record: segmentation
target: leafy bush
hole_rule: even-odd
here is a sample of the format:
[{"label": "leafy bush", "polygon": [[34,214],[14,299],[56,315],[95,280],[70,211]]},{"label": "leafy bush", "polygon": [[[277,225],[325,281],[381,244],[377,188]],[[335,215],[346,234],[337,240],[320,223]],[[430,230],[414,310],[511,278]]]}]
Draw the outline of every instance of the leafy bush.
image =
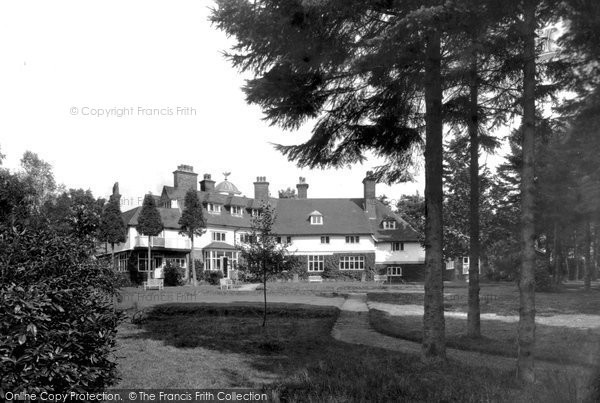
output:
[{"label": "leafy bush", "polygon": [[164,278],[164,284],[167,286],[179,286],[183,285],[183,274],[184,270],[178,265],[167,262],[163,272]]},{"label": "leafy bush", "polygon": [[116,363],[113,356],[117,327],[123,316],[114,307],[116,277],[109,263],[93,259],[88,246],[72,236],[59,236],[49,228],[26,229],[22,231],[0,225],[0,265],[3,280],[0,287],[0,398],[6,391],[36,393],[44,391],[65,392],[69,390],[94,392],[101,391],[117,380]]},{"label": "leafy bush", "polygon": [[202,279],[212,285],[219,285],[219,280],[223,277],[223,273],[220,271],[211,270],[207,270],[203,272],[203,277]]}]

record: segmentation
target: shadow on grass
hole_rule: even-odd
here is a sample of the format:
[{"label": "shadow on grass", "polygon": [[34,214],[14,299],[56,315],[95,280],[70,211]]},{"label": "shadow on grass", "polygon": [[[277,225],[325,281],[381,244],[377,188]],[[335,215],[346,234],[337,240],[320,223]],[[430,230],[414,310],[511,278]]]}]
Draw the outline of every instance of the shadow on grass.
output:
[{"label": "shadow on grass", "polygon": [[139,322],[140,331],[130,336],[134,338],[159,340],[178,349],[202,348],[246,355],[255,369],[276,374],[276,382],[264,386],[265,391],[284,401],[483,401],[511,400],[519,391],[515,389],[511,374],[490,370],[474,369],[454,363],[436,366],[421,363],[415,356],[379,349],[342,343],[332,338],[329,333],[338,315],[338,308],[298,305],[270,304],[267,328],[261,326],[261,304],[188,304],[156,305]]},{"label": "shadow on grass", "polygon": [[[599,363],[591,361],[591,357],[597,357],[599,346],[599,332],[586,329],[542,325],[538,323],[536,327],[536,358],[559,364],[572,364],[588,367],[595,367]],[[517,322],[507,322],[496,320],[481,320],[482,338],[475,339],[465,336],[467,325],[467,318],[447,317],[445,318],[446,340],[446,345],[455,349],[474,351],[513,358],[517,358]],[[417,342],[421,342],[422,336],[423,316],[412,315],[393,316],[386,312],[374,309],[369,312],[370,325],[379,332],[387,335]]]}]

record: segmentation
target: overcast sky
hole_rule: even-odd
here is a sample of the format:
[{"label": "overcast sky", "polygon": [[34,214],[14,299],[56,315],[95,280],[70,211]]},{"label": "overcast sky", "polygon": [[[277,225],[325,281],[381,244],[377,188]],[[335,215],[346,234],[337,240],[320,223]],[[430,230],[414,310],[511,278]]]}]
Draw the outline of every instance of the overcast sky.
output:
[{"label": "overcast sky", "polygon": [[[31,150],[53,165],[56,180],[70,188],[90,188],[96,196],[108,196],[114,182],[118,181],[124,197],[136,200],[149,191],[159,195],[162,185],[172,185],[172,171],[180,164],[192,165],[200,177],[209,172],[218,183],[226,172],[232,172],[229,178],[245,195],[252,196],[255,176],[267,176],[273,196],[280,189],[296,185],[299,176],[307,177],[309,197],[361,197],[364,173],[381,162],[371,160],[364,164],[341,170],[301,170],[274,150],[270,143],[297,143],[310,137],[310,124],[296,132],[284,132],[263,122],[260,110],[245,103],[241,88],[244,78],[220,55],[231,43],[223,33],[211,27],[208,20],[210,1],[3,1],[0,6],[0,149],[7,157],[3,165],[16,169],[24,150]],[[403,193],[423,192],[422,173],[417,182],[389,187],[379,184],[377,192],[395,200]],[[147,109],[163,109],[159,113]]]}]

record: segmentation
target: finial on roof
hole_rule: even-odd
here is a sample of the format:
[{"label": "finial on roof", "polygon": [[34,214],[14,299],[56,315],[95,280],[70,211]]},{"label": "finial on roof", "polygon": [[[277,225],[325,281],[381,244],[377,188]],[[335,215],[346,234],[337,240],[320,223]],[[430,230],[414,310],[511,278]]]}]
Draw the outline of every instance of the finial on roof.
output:
[{"label": "finial on roof", "polygon": [[225,182],[226,180],[227,182],[227,177],[232,173],[230,172],[223,172]]}]

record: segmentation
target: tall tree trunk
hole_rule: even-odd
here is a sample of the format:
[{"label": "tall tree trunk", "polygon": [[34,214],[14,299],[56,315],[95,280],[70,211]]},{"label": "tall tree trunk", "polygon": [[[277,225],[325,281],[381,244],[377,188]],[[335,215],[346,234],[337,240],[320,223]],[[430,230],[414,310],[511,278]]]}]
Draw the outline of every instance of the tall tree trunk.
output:
[{"label": "tall tree trunk", "polygon": [[477,52],[475,48],[477,39],[475,34],[472,39],[472,44],[473,48],[471,56],[470,69],[470,85],[470,118],[468,122],[468,128],[470,143],[470,195],[469,218],[469,274],[468,299],[467,336],[475,338],[479,338],[481,334],[480,326],[479,275],[480,228],[479,219],[479,160],[478,111],[478,93]]},{"label": "tall tree trunk", "polygon": [[562,277],[562,263],[563,259],[562,252],[562,242],[561,235],[558,223],[555,221],[554,228],[554,260],[553,264],[554,268],[554,284],[560,284]]},{"label": "tall tree trunk", "polygon": [[266,278],[267,280],[266,269],[266,265],[263,261],[262,265],[263,267],[262,273],[263,271],[263,292],[264,302],[263,321],[262,326],[264,327],[266,326],[267,316],[267,285]]},{"label": "tall tree trunk", "polygon": [[148,278],[153,278],[152,266],[151,261],[151,241],[152,237],[150,236],[148,236],[148,259],[147,266],[148,274]]},{"label": "tall tree trunk", "polygon": [[574,234],[575,238],[574,247],[574,253],[575,273],[574,277],[575,275],[574,281],[578,281],[580,277],[579,252],[578,238],[577,229],[575,229]]},{"label": "tall tree trunk", "polygon": [[424,315],[422,357],[424,361],[446,360],[445,341],[445,326],[443,304],[443,224],[442,201],[443,197],[442,178],[442,156],[443,150],[442,127],[441,45],[440,31],[433,29],[428,33],[426,44],[425,91],[426,115],[425,176],[425,202],[426,206],[425,233],[425,256],[426,272],[424,288]]},{"label": "tall tree trunk", "polygon": [[111,243],[111,258],[113,269],[113,271],[116,271],[115,252],[114,254],[114,243]]},{"label": "tall tree trunk", "polygon": [[592,248],[593,252],[592,263],[592,281],[596,281],[598,277],[598,248],[599,244],[598,235],[598,225],[596,224],[595,223],[594,228],[593,244]]},{"label": "tall tree trunk", "polygon": [[592,267],[591,256],[591,224],[589,218],[585,221],[585,229],[584,252],[584,289],[589,291],[591,284],[591,271]]},{"label": "tall tree trunk", "polygon": [[193,282],[193,286],[197,286],[198,282],[197,280],[197,276],[195,268],[194,246],[194,237],[192,234],[191,239],[191,254],[190,252],[191,260],[191,266]]},{"label": "tall tree trunk", "polygon": [[523,134],[522,147],[523,161],[521,179],[521,226],[522,258],[519,282],[520,304],[520,313],[518,329],[518,344],[517,377],[523,382],[530,384],[535,382],[534,360],[535,328],[535,265],[536,256],[535,252],[534,201],[535,114],[535,99],[536,79],[535,75],[536,63],[535,41],[536,35],[536,19],[535,15],[537,0],[524,0],[523,5],[524,29],[524,56],[523,77],[523,119],[522,126]]}]

